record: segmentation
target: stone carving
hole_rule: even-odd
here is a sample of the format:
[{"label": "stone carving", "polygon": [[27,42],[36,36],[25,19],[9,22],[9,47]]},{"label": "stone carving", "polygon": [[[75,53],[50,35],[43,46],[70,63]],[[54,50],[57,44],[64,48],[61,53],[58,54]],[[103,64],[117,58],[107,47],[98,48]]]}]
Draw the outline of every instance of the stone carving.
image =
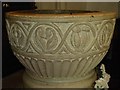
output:
[{"label": "stone carving", "polygon": [[[41,19],[35,21],[33,17],[33,20],[28,19],[24,20],[16,18],[12,20],[8,18],[6,18],[6,25],[8,33],[10,43],[12,47],[13,51],[15,55],[19,60],[26,68],[27,69],[26,71],[29,76],[35,79],[46,82],[72,82],[79,81],[90,78],[91,77],[95,77],[95,71],[94,69],[106,54],[108,50],[111,40],[114,28],[115,21],[114,17],[113,19],[98,20],[90,21],[84,22],[86,21],[73,21],[75,22],[68,21],[67,23],[54,21],[48,22],[44,21],[40,22]],[[90,82],[92,83],[95,81],[93,80]]]},{"label": "stone carving", "polygon": [[[85,23],[80,23],[74,24],[74,22],[64,34],[60,31],[59,27],[51,23],[50,25],[48,24],[39,24],[36,22],[30,22],[32,23],[36,23],[35,25],[29,26],[31,30],[26,29],[24,23],[20,22],[21,21],[14,22],[10,27],[8,20],[6,20],[8,29],[9,29],[8,32],[10,36],[9,38],[12,46],[13,46],[16,48],[25,50],[25,48],[29,46],[37,53],[37,49],[38,50],[41,50],[38,53],[38,54],[41,52],[45,54],[50,53],[50,51],[55,53],[59,51],[59,49],[63,47],[67,49],[70,53],[75,54],[72,52],[79,52],[84,53],[86,50],[86,52],[91,49],[91,47],[99,49],[105,47],[109,46],[111,38],[112,38],[112,34],[113,30],[114,20],[107,20],[100,22],[103,23],[99,26],[99,30],[95,30],[98,28],[96,26],[89,22]],[[61,42],[58,42],[58,40],[61,40]],[[33,48],[33,46],[37,47],[35,48]],[[97,38],[97,42],[96,40]],[[94,43],[94,47],[93,45]],[[65,49],[64,51],[66,51]]]}]

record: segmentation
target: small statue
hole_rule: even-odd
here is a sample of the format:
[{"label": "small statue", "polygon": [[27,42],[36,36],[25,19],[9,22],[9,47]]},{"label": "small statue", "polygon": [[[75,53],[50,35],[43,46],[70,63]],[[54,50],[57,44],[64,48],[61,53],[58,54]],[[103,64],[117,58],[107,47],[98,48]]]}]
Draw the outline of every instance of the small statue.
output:
[{"label": "small statue", "polygon": [[96,83],[94,87],[95,89],[96,87],[96,90],[104,89],[108,89],[109,88],[108,83],[110,79],[110,75],[106,73],[105,69],[105,65],[103,63],[100,68],[100,69],[102,73],[102,77],[101,77],[97,80],[94,82]]}]

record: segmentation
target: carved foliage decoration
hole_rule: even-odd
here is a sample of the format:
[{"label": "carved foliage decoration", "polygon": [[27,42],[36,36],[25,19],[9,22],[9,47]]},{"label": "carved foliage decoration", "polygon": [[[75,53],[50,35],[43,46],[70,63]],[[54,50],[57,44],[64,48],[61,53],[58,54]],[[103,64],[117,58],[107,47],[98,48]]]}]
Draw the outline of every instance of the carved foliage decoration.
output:
[{"label": "carved foliage decoration", "polygon": [[[114,29],[113,30],[114,24],[114,20],[109,20],[99,21],[99,27],[94,23],[90,22],[86,22],[74,23],[70,25],[64,33],[62,32],[62,28],[61,28],[53,23],[45,23],[33,22],[17,21],[9,22],[9,20],[6,20],[7,24],[7,29],[11,45],[15,48],[19,49],[26,52],[31,47],[33,52],[40,54],[40,53],[47,54],[57,53],[61,48],[66,49],[62,51],[66,51],[69,52],[73,54],[74,54],[78,52],[81,53],[86,53],[90,51],[90,50],[93,46],[97,48],[99,49],[97,50],[101,50],[102,48],[109,47],[110,41],[112,37],[112,33]],[[27,25],[28,23],[30,25]],[[27,24],[25,24],[26,22]],[[98,24],[98,21],[97,22]],[[66,24],[67,26],[67,23]]]},{"label": "carved foliage decoration", "polygon": [[25,47],[27,40],[27,36],[24,28],[22,27],[21,22],[17,22],[13,23],[10,27],[10,25],[6,19],[7,24],[6,28],[7,26],[7,31],[9,36],[9,40],[11,44],[11,45],[19,49],[23,49]]},{"label": "carved foliage decoration", "polygon": [[[9,38],[11,45],[14,49],[14,53],[22,64],[28,69],[42,77],[49,78],[69,77],[69,79],[73,77],[82,77],[92,75],[91,71],[95,71],[93,69],[95,68],[105,55],[107,52],[112,37],[114,25],[114,19],[112,20],[107,20],[88,22],[70,22],[70,24],[66,23],[65,22],[66,26],[64,27],[62,23],[57,24],[57,22],[46,22],[18,21],[14,21],[6,20],[7,29]],[[78,78],[75,79],[78,80]]]},{"label": "carved foliage decoration", "polygon": [[56,33],[53,27],[49,25],[40,25],[33,30],[36,31],[32,34],[34,34],[33,38],[34,37],[33,39],[35,44],[36,42],[37,47],[41,49],[41,51],[47,53],[48,52],[52,52],[56,46],[58,42],[58,36],[57,38]]},{"label": "carved foliage decoration", "polygon": [[89,23],[81,23],[79,24],[80,23],[73,25],[71,28],[72,31],[70,41],[72,46],[73,46],[75,53],[76,51],[82,53],[87,51],[92,45],[91,45],[93,42],[95,38],[95,34],[96,36],[95,32],[95,28]]},{"label": "carved foliage decoration", "polygon": [[98,41],[97,39],[99,46],[98,44],[99,48],[109,47],[113,33],[112,33],[114,29],[114,23],[111,21],[104,21],[99,29],[100,29],[99,33],[100,32],[98,36]]}]

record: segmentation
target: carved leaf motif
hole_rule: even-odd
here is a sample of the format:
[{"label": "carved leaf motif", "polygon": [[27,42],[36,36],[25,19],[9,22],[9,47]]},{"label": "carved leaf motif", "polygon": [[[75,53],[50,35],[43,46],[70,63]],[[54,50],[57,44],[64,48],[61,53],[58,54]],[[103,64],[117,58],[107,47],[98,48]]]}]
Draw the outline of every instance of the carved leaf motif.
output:
[{"label": "carved leaf motif", "polygon": [[81,40],[79,34],[79,33],[81,29],[79,27],[75,27],[73,30],[72,34],[71,35],[71,43],[73,47],[77,50],[78,50],[79,46],[80,48]]},{"label": "carved leaf motif", "polygon": [[46,38],[47,40],[52,37],[52,31],[51,33],[52,29],[51,28],[47,28],[46,31]]},{"label": "carved leaf motif", "polygon": [[71,35],[71,43],[74,48],[75,46],[76,51],[79,47],[81,42],[80,39],[79,33],[77,33],[73,32]]},{"label": "carved leaf motif", "polygon": [[45,48],[46,39],[45,41],[45,39],[44,28],[40,27],[38,29],[37,27],[36,34],[35,38],[36,36],[35,41],[36,39],[37,43],[42,50],[43,52]]},{"label": "carved leaf motif", "polygon": [[24,42],[24,38],[25,38],[22,31],[21,27],[17,25],[13,25],[15,26],[11,29],[11,38],[12,40],[10,41],[13,41],[14,46],[20,48],[22,48],[24,43],[22,42]]},{"label": "carved leaf motif", "polygon": [[107,26],[103,27],[103,32],[101,36],[101,46],[103,43],[104,45],[107,39],[107,33],[104,33],[107,31],[107,27],[105,27]]},{"label": "carved leaf motif", "polygon": [[109,42],[111,35],[111,30],[112,32],[111,28],[112,30],[112,25],[108,24],[107,24],[103,26],[100,34],[99,35],[98,39],[99,41],[100,46],[108,46],[110,42],[110,40]]},{"label": "carved leaf motif", "polygon": [[73,47],[74,47],[76,51],[84,52],[84,51],[88,44],[90,44],[91,40],[90,33],[91,28],[89,26],[83,25],[77,25],[73,28],[72,32],[73,31],[71,35],[71,43]]},{"label": "carved leaf motif", "polygon": [[55,48],[57,44],[58,40],[55,32],[53,28],[49,27],[44,27],[42,26],[38,28],[37,29],[36,36],[37,34],[36,39],[40,41],[37,43],[41,44],[39,45],[42,50],[42,51],[47,52],[49,52]]},{"label": "carved leaf motif", "polygon": [[47,46],[47,50],[51,50],[56,46],[58,41],[57,38],[55,31],[51,28],[47,28],[46,31],[47,32],[46,37],[48,37]]},{"label": "carved leaf motif", "polygon": [[90,38],[91,40],[90,33],[91,28],[87,26],[83,25],[85,26],[82,26],[82,33],[81,31],[82,42],[81,47],[84,48],[90,43]]}]

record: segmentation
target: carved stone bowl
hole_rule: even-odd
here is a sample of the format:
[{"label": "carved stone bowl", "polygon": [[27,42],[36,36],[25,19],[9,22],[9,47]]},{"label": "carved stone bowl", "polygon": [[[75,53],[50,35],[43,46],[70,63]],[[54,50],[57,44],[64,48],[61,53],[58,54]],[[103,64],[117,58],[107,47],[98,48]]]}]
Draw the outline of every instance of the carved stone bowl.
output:
[{"label": "carved stone bowl", "polygon": [[84,88],[93,87],[96,76],[95,68],[100,62],[106,54],[109,48],[111,41],[114,29],[115,21],[115,13],[111,12],[86,11],[72,10],[32,10],[28,11],[24,10],[26,11],[18,11],[10,12],[6,13],[6,25],[9,38],[9,41],[11,45],[11,47],[15,55],[19,60],[25,67],[26,68],[25,72],[23,76],[24,85],[25,87],[34,88]]}]

